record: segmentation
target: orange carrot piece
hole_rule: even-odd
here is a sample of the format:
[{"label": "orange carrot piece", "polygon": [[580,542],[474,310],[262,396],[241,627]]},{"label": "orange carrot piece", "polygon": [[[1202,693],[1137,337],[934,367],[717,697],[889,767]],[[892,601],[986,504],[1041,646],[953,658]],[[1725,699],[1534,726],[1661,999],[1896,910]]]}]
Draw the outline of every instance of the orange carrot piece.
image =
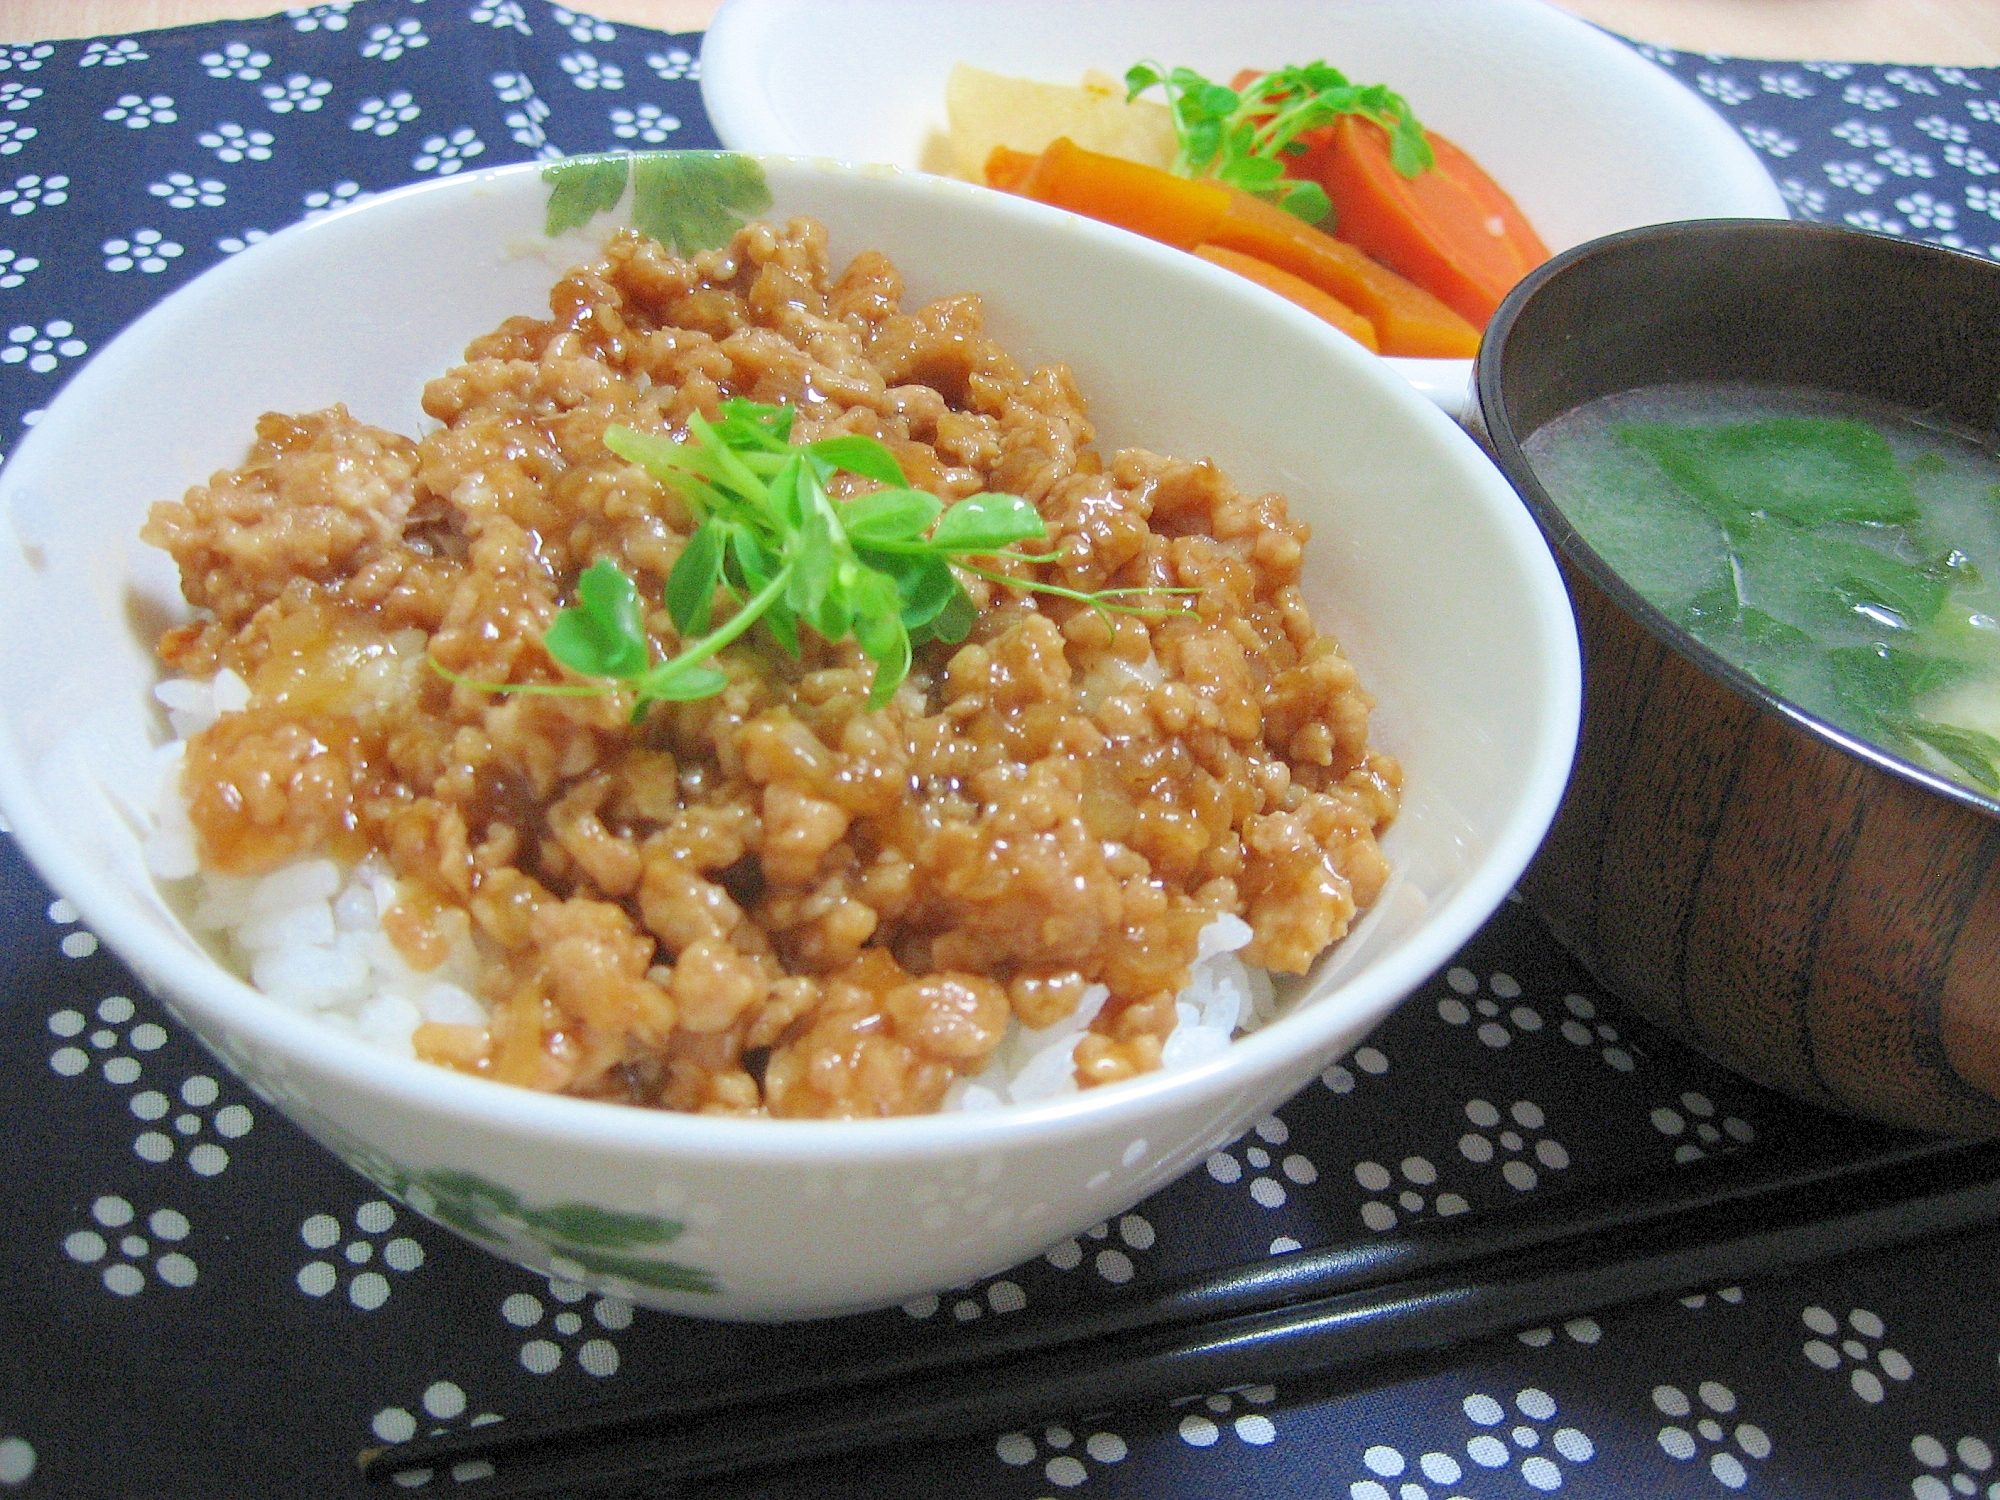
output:
[{"label": "orange carrot piece", "polygon": [[1491,219],[1499,219],[1509,241],[1522,261],[1525,273],[1550,258],[1551,252],[1514,201],[1472,158],[1453,142],[1432,132],[1425,132],[1433,151],[1436,169],[1455,181],[1483,207]]},{"label": "orange carrot piece", "polygon": [[[1438,138],[1426,132],[1440,158],[1439,166],[1408,179],[1391,166],[1388,133],[1379,125],[1358,115],[1348,115],[1300,138],[1308,149],[1287,164],[1289,174],[1319,182],[1333,203],[1336,236],[1428,290],[1480,329],[1508,291],[1535,263],[1509,232],[1513,220],[1527,232],[1529,248],[1540,244],[1505,194],[1462,152],[1448,143],[1438,153]],[[1480,191],[1467,186],[1473,179],[1485,185]]]},{"label": "orange carrot piece", "polygon": [[1276,292],[1353,338],[1372,352],[1380,348],[1373,325],[1353,309],[1313,284],[1287,271],[1238,251],[1207,243],[1196,248],[1193,253],[1205,260],[1235,272]]},{"label": "orange carrot piece", "polygon": [[1284,210],[1238,190],[1228,188],[1228,209],[1208,237],[1209,244],[1248,255],[1296,275],[1357,311],[1374,326],[1381,354],[1408,357],[1469,358],[1478,350],[1479,331],[1439,299],[1369,258],[1362,250],[1315,229]]},{"label": "orange carrot piece", "polygon": [[1017,151],[1002,145],[995,145],[984,164],[983,171],[986,184],[999,190],[1018,193],[1039,158],[1037,153]]},{"label": "orange carrot piece", "polygon": [[1210,231],[1230,206],[1229,190],[1212,183],[1187,179],[1148,165],[1080,148],[1066,137],[1059,137],[1042,152],[1016,189],[1025,196],[1107,222],[1188,251],[1210,238]]}]

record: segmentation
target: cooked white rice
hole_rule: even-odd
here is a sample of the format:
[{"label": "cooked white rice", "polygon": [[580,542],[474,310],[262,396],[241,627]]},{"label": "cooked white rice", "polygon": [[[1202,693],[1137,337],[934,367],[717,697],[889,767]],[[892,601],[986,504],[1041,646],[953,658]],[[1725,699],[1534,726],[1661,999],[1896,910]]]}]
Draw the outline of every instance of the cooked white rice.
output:
[{"label": "cooked white rice", "polygon": [[[403,1056],[415,1056],[411,1037],[423,1021],[480,1024],[489,1014],[475,988],[479,957],[469,937],[437,970],[419,974],[402,959],[380,924],[399,893],[393,876],[375,857],[349,869],[324,856],[303,859],[261,876],[239,877],[201,871],[179,775],[186,741],[223,715],[246,707],[250,689],[238,675],[225,668],[210,682],[174,678],[155,687],[175,737],[156,751],[155,825],[144,850],[149,870],[162,881],[192,881],[186,917],[191,929],[216,941],[237,971],[270,998]],[[1241,919],[1225,914],[1202,930],[1189,984],[1177,999],[1177,1024],[1164,1045],[1162,1069],[1187,1068],[1217,1055],[1237,1037],[1274,1018],[1278,1002],[1270,976],[1236,956],[1253,934]],[[1071,1015],[1042,1030],[1013,1025],[982,1073],[953,1083],[942,1107],[969,1110],[1051,1099],[1075,1092],[1074,1048],[1110,994],[1104,985],[1092,985]]]}]

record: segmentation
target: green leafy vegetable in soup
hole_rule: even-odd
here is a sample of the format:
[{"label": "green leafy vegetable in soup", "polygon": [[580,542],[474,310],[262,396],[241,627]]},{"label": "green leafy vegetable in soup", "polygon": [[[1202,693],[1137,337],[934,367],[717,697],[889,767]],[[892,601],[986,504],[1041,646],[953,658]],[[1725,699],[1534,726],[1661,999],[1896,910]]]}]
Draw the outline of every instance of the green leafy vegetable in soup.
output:
[{"label": "green leafy vegetable in soup", "polygon": [[1577,408],[1533,435],[1525,447],[1550,493],[1594,550],[1652,605],[1772,691],[1837,727],[1988,793],[2000,793],[2000,461],[1986,446],[1892,410],[1790,389],[1689,382],[1622,393]]}]

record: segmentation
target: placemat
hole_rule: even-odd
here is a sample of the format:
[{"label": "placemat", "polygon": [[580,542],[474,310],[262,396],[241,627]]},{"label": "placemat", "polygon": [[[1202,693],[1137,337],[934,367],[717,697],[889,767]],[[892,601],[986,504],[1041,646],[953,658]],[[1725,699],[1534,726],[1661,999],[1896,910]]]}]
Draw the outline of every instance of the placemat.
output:
[{"label": "placemat", "polygon": [[[773,1330],[679,1320],[504,1265],[395,1204],[248,1095],[176,1026],[0,836],[0,1123],[13,1169],[0,1205],[0,1495],[227,1497],[352,1494],[355,1449],[493,1417],[551,1411],[701,1377],[937,1339],[1200,1269],[1311,1247],[1417,1234],[1446,1219],[1531,1202],[1557,1217],[1578,1187],[1651,1182],[1721,1156],[1783,1155],[1826,1131],[1828,1118],[1755,1089],[1651,1032],[1589,983],[1526,911],[1512,904],[1366,1043],[1272,1117],[1156,1198],[1004,1275],[861,1319]],[[1985,1231],[1523,1330],[1339,1389],[1264,1385],[761,1477],[703,1493],[990,1497],[1304,1495],[1399,1500],[1571,1495],[2000,1496],[2000,1231]],[[165,292],[291,220],[415,179],[583,150],[715,145],[698,98],[699,39],[613,25],[543,0],[363,0],[296,7],[266,20],[0,49],[0,444],[8,448],[77,365]],[[1751,62],[1640,49],[1726,113],[1765,157],[1798,213],[2000,256],[2000,71]],[[477,1470],[429,1475],[421,1489],[477,1495]],[[1861,1132],[1857,1152],[1903,1141]]]}]

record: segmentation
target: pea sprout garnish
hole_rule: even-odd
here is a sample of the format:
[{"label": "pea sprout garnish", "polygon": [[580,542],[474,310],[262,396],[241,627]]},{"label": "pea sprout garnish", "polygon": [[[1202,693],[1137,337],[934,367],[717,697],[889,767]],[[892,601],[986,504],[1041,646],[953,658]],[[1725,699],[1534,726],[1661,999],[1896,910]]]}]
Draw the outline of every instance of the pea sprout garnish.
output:
[{"label": "pea sprout garnish", "polygon": [[[1072,599],[1104,612],[1158,615],[1164,604],[1132,602],[1152,596],[1197,594],[1197,589],[1144,586],[1085,592],[979,567],[970,558],[1040,563],[1052,560],[1014,550],[1013,543],[1047,538],[1046,523],[1022,497],[985,491],[947,506],[927,491],[910,487],[894,456],[877,439],[848,433],[797,446],[789,441],[794,408],[735,399],[721,402],[715,422],[691,415],[685,441],[614,425],[605,432],[605,446],[683,496],[698,522],[666,581],[663,603],[684,644],[676,655],[654,662],[637,585],[613,560],[600,556],[578,578],[574,603],[559,610],[541,643],[554,661],[594,683],[507,684],[472,681],[431,660],[439,674],[455,684],[492,692],[586,695],[631,690],[636,723],[653,703],[698,700],[720,693],[730,680],[713,658],[759,623],[785,653],[797,657],[801,627],[833,643],[852,637],[875,667],[868,705],[884,706],[910,672],[913,648],[932,640],[956,644],[968,635],[977,610],[953,568],[1011,587]],[[826,487],[838,471],[876,482],[881,487],[838,501]],[[718,592],[738,605],[720,625],[712,622]]]}]

